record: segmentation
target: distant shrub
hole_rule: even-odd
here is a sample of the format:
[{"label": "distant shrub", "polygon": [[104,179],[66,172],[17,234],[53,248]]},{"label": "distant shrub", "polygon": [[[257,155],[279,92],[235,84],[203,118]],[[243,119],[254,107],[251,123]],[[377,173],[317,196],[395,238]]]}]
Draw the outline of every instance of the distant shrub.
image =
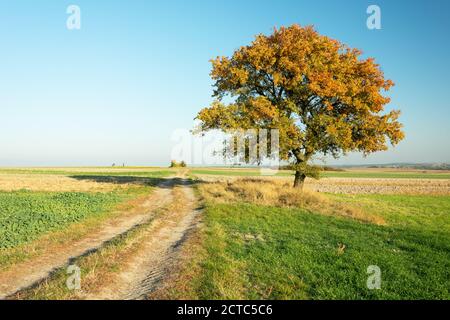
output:
[{"label": "distant shrub", "polygon": [[344,169],[340,168],[333,167],[329,166],[323,166],[322,169],[324,171],[337,171],[341,172],[345,171]]},{"label": "distant shrub", "polygon": [[185,167],[187,166],[185,162],[185,161],[178,162],[174,160],[172,160],[170,166],[170,168]]}]

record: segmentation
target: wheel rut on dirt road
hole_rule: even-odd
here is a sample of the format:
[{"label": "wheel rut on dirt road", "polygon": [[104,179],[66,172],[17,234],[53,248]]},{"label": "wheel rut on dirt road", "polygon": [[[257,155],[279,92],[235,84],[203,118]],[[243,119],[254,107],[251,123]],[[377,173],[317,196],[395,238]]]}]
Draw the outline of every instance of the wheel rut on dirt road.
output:
[{"label": "wheel rut on dirt road", "polygon": [[165,206],[172,201],[172,190],[174,185],[179,182],[177,178],[168,178],[158,185],[145,201],[139,213],[111,219],[101,224],[96,232],[90,234],[74,242],[66,244],[63,249],[53,252],[44,254],[21,263],[16,264],[13,268],[0,272],[0,300],[12,296],[19,291],[29,288],[50,276],[54,271],[65,266],[72,260],[76,258],[99,249],[106,243],[132,229],[153,219],[155,215],[155,211]]},{"label": "wheel rut on dirt road", "polygon": [[83,298],[88,299],[133,300],[144,299],[161,285],[177,263],[181,246],[188,237],[191,231],[195,229],[198,223],[200,211],[196,205],[196,199],[193,189],[188,180],[183,179],[178,188],[180,188],[180,193],[174,196],[174,206],[169,209],[167,213],[156,218],[140,240],[140,247],[136,254],[132,257],[123,270],[117,274],[111,283],[101,288],[98,292],[89,294]]}]

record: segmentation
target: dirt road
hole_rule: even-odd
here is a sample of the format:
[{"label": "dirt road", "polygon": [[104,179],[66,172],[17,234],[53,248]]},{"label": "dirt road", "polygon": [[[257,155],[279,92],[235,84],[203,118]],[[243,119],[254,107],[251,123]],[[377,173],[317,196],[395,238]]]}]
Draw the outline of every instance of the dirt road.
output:
[{"label": "dirt road", "polygon": [[170,274],[177,262],[180,247],[186,239],[190,231],[194,229],[198,220],[199,211],[196,207],[196,203],[194,193],[192,187],[187,180],[182,180],[182,184],[174,195],[174,202],[167,212],[154,220],[151,225],[142,235],[139,240],[140,244],[140,248],[130,259],[123,270],[115,276],[114,280],[108,285],[103,287],[97,292],[87,295],[85,299],[111,299],[115,300],[144,299],[157,288],[160,283]]},{"label": "dirt road", "polygon": [[[0,273],[0,299],[4,299],[32,286],[50,276],[52,272],[69,264],[71,260],[97,250],[113,239],[140,225],[151,222],[151,227],[143,239],[142,248],[129,264],[129,268],[118,276],[117,281],[95,294],[89,294],[84,298],[91,299],[134,299],[141,298],[153,288],[163,277],[176,255],[177,244],[181,242],[193,225],[197,212],[193,205],[195,198],[193,191],[187,180],[176,178],[170,178],[161,183],[142,205],[138,213],[130,216],[116,218],[108,221],[99,226],[98,231],[76,241],[65,245],[63,249],[56,252],[47,253],[38,257],[16,265],[12,268]],[[173,188],[180,184],[184,195],[183,200],[177,199],[182,208],[177,210],[177,206],[173,206]],[[157,217],[156,212],[164,207],[173,208],[174,212],[169,212],[163,217]]]}]

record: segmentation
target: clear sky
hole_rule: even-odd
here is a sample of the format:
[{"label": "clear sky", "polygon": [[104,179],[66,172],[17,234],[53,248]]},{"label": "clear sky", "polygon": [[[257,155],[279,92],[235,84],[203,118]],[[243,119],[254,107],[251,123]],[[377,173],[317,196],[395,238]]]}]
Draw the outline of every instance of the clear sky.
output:
[{"label": "clear sky", "polygon": [[[389,107],[400,108],[403,113],[401,120],[405,125],[406,139],[393,150],[376,154],[365,159],[358,155],[351,155],[333,163],[438,162],[450,162],[450,105],[449,101],[450,45],[450,0],[418,1],[331,1],[263,1],[259,0],[187,1],[40,0],[0,0],[0,104],[1,112],[0,135],[0,166],[79,165],[109,165],[113,162],[130,165],[164,165],[169,162],[172,145],[171,134],[177,128],[191,129],[196,112],[211,103],[210,59],[218,55],[231,55],[235,49],[250,42],[256,33],[270,33],[273,27],[298,23],[302,25],[313,24],[319,32],[363,50],[366,56],[373,56],[396,85],[391,92],[392,102]],[[366,26],[367,6],[376,3],[381,9],[382,30],[369,30]],[[72,3],[81,8],[81,30],[66,29],[67,8]]]}]

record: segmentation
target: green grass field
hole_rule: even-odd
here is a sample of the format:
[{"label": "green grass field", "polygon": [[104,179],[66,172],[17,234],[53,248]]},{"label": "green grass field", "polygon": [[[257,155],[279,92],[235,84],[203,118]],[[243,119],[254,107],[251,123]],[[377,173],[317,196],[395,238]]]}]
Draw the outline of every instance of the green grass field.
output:
[{"label": "green grass field", "polygon": [[[361,202],[365,208],[388,218],[388,226],[381,226],[359,222],[350,218],[325,216],[301,209],[266,207],[245,203],[218,204],[210,203],[206,205],[205,222],[207,226],[205,236],[205,253],[200,257],[196,267],[198,271],[193,281],[192,295],[201,299],[450,299],[450,230],[449,226],[450,197],[398,196],[345,196],[335,200]],[[367,269],[372,264],[381,268],[381,290],[369,290],[366,285],[368,276]]]},{"label": "green grass field", "polygon": [[[355,207],[370,216],[381,217],[385,225],[361,221],[347,216],[320,212],[320,207],[298,205],[294,207],[262,205],[251,201],[229,200],[222,202],[213,200],[219,189],[213,189],[210,198],[202,198],[202,188],[209,188],[207,184],[198,184],[198,194],[203,201],[203,227],[200,233],[201,240],[189,251],[189,259],[181,276],[189,279],[182,286],[172,285],[166,298],[213,299],[450,299],[450,197],[443,195],[366,194],[324,194],[317,198],[324,207],[329,199],[346,205],[338,208]],[[131,171],[110,169],[75,169],[1,169],[0,174],[17,175],[19,181],[22,175],[39,174],[38,182],[47,175],[65,175],[75,184],[90,180],[95,191],[96,183],[118,184],[133,182],[130,186],[102,192],[84,192],[0,191],[0,267],[9,267],[32,256],[35,249],[33,245],[46,235],[56,232],[73,233],[57,238],[61,242],[77,238],[81,230],[67,231],[73,225],[85,223],[92,230],[120,204],[151,191],[154,183],[175,172],[161,168]],[[376,178],[399,175],[411,178],[422,174],[407,172],[347,172],[324,172],[329,176],[366,177],[376,174]],[[256,170],[192,169],[191,175],[209,174],[235,176],[254,176]],[[366,283],[369,276],[366,269],[370,266],[378,266],[381,271],[381,290],[368,289]],[[251,192],[248,188],[240,189],[224,189],[228,192]],[[430,173],[424,176],[446,176],[441,173]],[[289,171],[282,171],[278,175],[291,175]],[[48,294],[52,296],[51,285]]]},{"label": "green grass field", "polygon": [[338,194],[328,195],[334,200],[360,207],[369,212],[384,217],[388,224],[411,229],[423,230],[424,229],[450,235],[450,196],[426,195],[405,195],[363,194],[358,195]]},{"label": "green grass field", "polygon": [[[326,171],[321,173],[321,177],[328,178],[326,177],[349,178],[380,178],[403,179],[450,179],[450,173],[444,173],[436,172],[438,173],[405,172],[392,172],[386,171],[382,172],[360,171]],[[253,177],[262,175],[258,170],[242,169],[235,169],[231,170],[221,169],[192,169],[191,171],[193,175],[207,175],[230,176]],[[275,176],[293,176],[293,172],[284,170],[280,170]]]}]

